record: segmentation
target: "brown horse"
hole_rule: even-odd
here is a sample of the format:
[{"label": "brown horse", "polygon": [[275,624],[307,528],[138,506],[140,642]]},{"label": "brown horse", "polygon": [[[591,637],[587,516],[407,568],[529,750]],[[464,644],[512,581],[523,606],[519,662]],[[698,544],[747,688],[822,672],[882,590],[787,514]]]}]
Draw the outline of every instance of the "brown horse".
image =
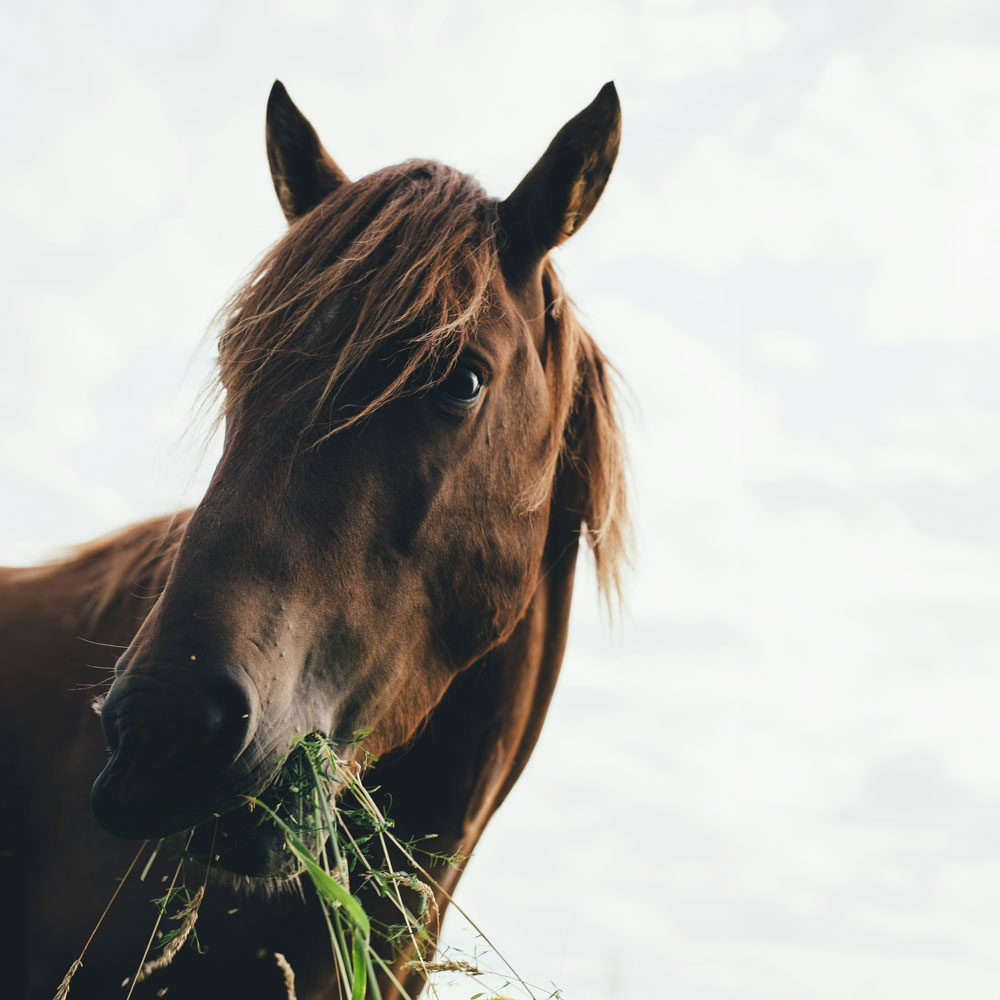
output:
[{"label": "brown horse", "polygon": [[[283,952],[294,967],[301,999],[336,996],[335,973],[318,902],[308,891],[261,891],[290,884],[280,830],[247,822],[244,796],[264,793],[295,735],[321,731],[350,753],[353,733],[368,728],[373,783],[388,798],[398,831],[437,834],[436,850],[468,854],[525,765],[538,736],[562,660],[579,538],[589,539],[604,590],[616,589],[625,528],[622,456],[603,355],[576,321],[546,255],[587,220],[606,183],[618,149],[621,110],[612,84],[566,126],[506,201],[491,199],[467,176],[434,162],[411,161],[350,182],[277,82],[267,108],[267,153],[288,230],[227,307],[218,348],[225,449],[204,498],[195,510],[133,526],[48,565],[0,572],[0,729],[6,788],[0,826],[3,912],[1,993],[47,1000],[78,953],[138,844],[192,830],[205,858],[210,829],[218,858],[197,926],[208,953],[182,952],[173,964],[136,988],[135,996],[281,998],[284,987],[272,953]],[[142,954],[169,859],[162,858],[142,883],[132,876],[93,941],[71,986],[74,998],[120,997]],[[96,718],[92,666],[114,668],[114,681]],[[462,869],[435,866],[442,911]],[[394,970],[414,995],[424,983],[396,953]],[[364,901],[377,918],[384,900]],[[386,979],[382,996],[399,995]]]}]

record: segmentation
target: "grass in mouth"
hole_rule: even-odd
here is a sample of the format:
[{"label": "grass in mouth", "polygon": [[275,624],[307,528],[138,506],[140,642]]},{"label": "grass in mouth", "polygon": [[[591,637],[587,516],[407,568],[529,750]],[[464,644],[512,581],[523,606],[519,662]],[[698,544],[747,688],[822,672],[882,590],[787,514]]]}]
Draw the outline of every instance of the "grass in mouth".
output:
[{"label": "grass in mouth", "polygon": [[[482,930],[430,875],[425,864],[457,863],[458,857],[437,854],[423,847],[426,838],[404,841],[393,832],[393,825],[362,782],[359,765],[339,759],[332,742],[317,733],[294,740],[278,778],[264,799],[249,798],[250,806],[281,828],[288,848],[312,883],[321,902],[341,996],[353,1000],[382,1000],[376,971],[381,970],[406,1000],[413,1000],[374,945],[380,940],[388,942],[395,953],[410,952],[409,969],[420,972],[430,996],[436,998],[435,975],[464,976],[473,990],[467,1000],[507,997],[510,989],[531,1000],[561,1000],[559,989],[535,987],[521,978]],[[129,985],[129,998],[136,984],[167,966],[186,943],[203,952],[195,927],[207,884],[208,870],[188,884],[190,835],[166,893],[154,902],[159,912],[149,942]],[[436,891],[445,897],[482,942],[473,957],[448,948],[432,961],[440,925]],[[357,894],[369,888],[392,903],[398,916],[394,924],[377,923],[368,916]],[[273,958],[282,972],[288,1000],[296,1000],[294,970],[283,954]],[[71,980],[104,916],[57,990],[54,1000],[66,1000]],[[165,916],[177,926],[156,935]],[[119,890],[145,847],[144,843],[119,885]],[[142,873],[144,877],[163,842],[159,842]],[[155,940],[156,953],[148,958]],[[104,912],[113,904],[117,889]]]}]

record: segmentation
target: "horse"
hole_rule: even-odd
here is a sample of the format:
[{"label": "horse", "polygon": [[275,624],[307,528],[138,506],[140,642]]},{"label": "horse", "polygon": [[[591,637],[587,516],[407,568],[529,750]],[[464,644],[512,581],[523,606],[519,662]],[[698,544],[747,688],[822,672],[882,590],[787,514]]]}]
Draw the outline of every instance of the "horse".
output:
[{"label": "horse", "polygon": [[[278,80],[266,105],[266,146],[273,184],[288,227],[221,313],[217,368],[224,449],[204,497],[194,509],[136,524],[41,565],[0,570],[0,734],[6,796],[0,828],[0,868],[6,925],[1,944],[5,996],[50,998],[90,935],[113,886],[121,888],[71,981],[77,1000],[122,995],[149,934],[150,897],[163,891],[165,857],[142,875],[119,882],[137,845],[188,832],[209,868],[198,928],[206,953],[183,950],[169,967],[133,987],[136,996],[279,998],[286,987],[273,953],[287,956],[301,1000],[337,996],[336,974],[315,891],[292,876],[280,828],[247,821],[248,797],[266,794],[296,736],[321,732],[350,758],[363,731],[369,776],[402,833],[435,835],[435,906],[443,914],[471,850],[524,768],[539,735],[563,658],[578,548],[589,542],[604,595],[617,592],[628,537],[623,450],[608,361],[575,316],[548,254],[586,222],[607,183],[619,147],[621,108],[612,83],[562,129],[507,199],[490,198],[473,178],[437,162],[412,160],[350,182]],[[426,984],[407,950],[385,947],[390,970],[412,997]],[[94,666],[108,670],[109,688],[94,702]],[[387,921],[386,901],[373,893],[364,906]],[[392,978],[380,972],[381,997],[401,996]]]}]

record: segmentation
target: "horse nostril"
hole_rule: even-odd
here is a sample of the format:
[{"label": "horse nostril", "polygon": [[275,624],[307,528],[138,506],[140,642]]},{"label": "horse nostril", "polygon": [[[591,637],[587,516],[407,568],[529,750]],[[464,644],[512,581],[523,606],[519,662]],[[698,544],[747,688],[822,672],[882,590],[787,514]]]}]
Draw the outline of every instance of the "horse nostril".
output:
[{"label": "horse nostril", "polygon": [[203,680],[203,694],[200,701],[201,752],[194,754],[202,764],[209,762],[217,767],[224,767],[236,759],[242,752],[249,741],[253,712],[253,706],[249,686],[228,672],[220,671]]},{"label": "horse nostril", "polygon": [[222,770],[238,758],[249,743],[255,711],[255,702],[250,684],[226,669],[216,669],[178,683],[167,684],[144,673],[129,673],[121,677],[112,687],[102,709],[102,721],[108,746],[113,755],[120,756],[122,766],[154,767],[172,766],[186,773],[199,770]]}]

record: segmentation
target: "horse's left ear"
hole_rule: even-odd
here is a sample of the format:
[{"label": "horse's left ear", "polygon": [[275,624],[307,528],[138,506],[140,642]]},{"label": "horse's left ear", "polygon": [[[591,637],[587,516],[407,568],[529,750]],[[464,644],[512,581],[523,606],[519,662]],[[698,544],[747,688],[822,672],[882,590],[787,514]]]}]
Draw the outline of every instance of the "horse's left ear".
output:
[{"label": "horse's left ear", "polygon": [[500,224],[506,239],[508,256],[520,263],[535,262],[574,233],[582,225],[598,202],[608,180],[618,152],[621,127],[620,104],[614,83],[608,82],[590,105],[564,125],[541,158],[508,198],[500,206]]},{"label": "horse's left ear", "polygon": [[282,83],[276,79],[269,96],[266,115],[266,136],[267,154],[273,181],[281,208],[290,223],[313,208],[337,187],[349,180],[323,147],[313,127],[292,101]]}]

